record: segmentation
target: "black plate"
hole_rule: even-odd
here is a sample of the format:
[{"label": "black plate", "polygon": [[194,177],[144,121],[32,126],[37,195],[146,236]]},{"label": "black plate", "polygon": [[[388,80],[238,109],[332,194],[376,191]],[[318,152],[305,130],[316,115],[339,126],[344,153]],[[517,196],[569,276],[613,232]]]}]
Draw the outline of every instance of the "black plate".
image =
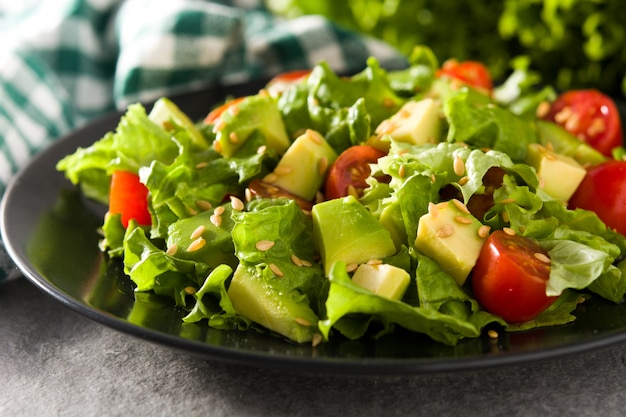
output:
[{"label": "black plate", "polygon": [[[6,192],[0,208],[2,235],[9,253],[25,276],[45,292],[74,310],[100,323],[135,336],[208,358],[248,365],[290,369],[300,371],[351,374],[403,374],[436,371],[449,371],[508,364],[554,357],[579,352],[626,340],[626,304],[613,304],[596,298],[582,304],[577,312],[578,319],[569,325],[501,335],[497,342],[486,337],[466,340],[453,347],[437,344],[422,336],[400,331],[377,340],[351,341],[339,338],[315,347],[294,344],[272,335],[254,332],[224,331],[210,329],[204,324],[183,324],[181,318],[184,312],[177,309],[167,300],[151,294],[135,293],[119,262],[107,260],[99,251],[96,229],[100,226],[105,207],[87,200],[55,168],[56,162],[80,146],[88,146],[117,125],[120,114],[110,114],[66,136],[41,153],[15,177]],[[200,119],[212,105],[229,95],[236,96],[257,91],[263,83],[213,88],[174,97],[174,101],[194,119]]]}]

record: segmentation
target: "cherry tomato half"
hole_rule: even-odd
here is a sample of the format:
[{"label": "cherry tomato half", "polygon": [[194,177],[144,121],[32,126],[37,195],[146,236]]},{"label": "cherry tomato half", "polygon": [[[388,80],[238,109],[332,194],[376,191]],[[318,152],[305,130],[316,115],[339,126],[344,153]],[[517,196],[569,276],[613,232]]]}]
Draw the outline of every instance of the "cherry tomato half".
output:
[{"label": "cherry tomato half", "polygon": [[548,112],[543,118],[555,122],[606,156],[610,156],[613,148],[622,145],[623,136],[620,116],[614,101],[603,93],[593,89],[586,90],[574,90],[563,93],[552,103]]},{"label": "cherry tomato half", "polygon": [[626,162],[619,160],[610,160],[587,169],[587,174],[568,203],[570,209],[580,208],[594,211],[607,225],[623,235],[626,235]]},{"label": "cherry tomato half", "polygon": [[280,74],[271,79],[268,83],[266,87],[271,95],[279,95],[292,85],[296,83],[304,81],[312,71],[309,69],[303,69],[301,70],[297,70],[287,71]]},{"label": "cherry tomato half", "polygon": [[125,171],[117,171],[113,173],[111,180],[109,203],[109,213],[114,214],[121,214],[121,220],[124,227],[127,227],[130,220],[135,219],[139,225],[151,225],[151,217],[148,208],[148,200],[147,202],[148,189],[141,183],[137,174]]},{"label": "cherry tomato half", "polygon": [[214,124],[220,117],[223,113],[231,107],[241,102],[246,97],[238,97],[228,101],[216,108],[210,111],[204,120],[204,124]]},{"label": "cherry tomato half", "polygon": [[[367,145],[357,145],[349,148],[342,152],[331,166],[327,175],[324,188],[324,194],[327,199],[332,199],[344,197],[350,194],[360,196],[365,188],[369,187],[365,181],[370,175],[370,164],[375,163],[382,157],[386,155],[386,153],[374,147]],[[389,180],[381,177],[381,181],[387,181]]]},{"label": "cherry tomato half", "polygon": [[470,86],[476,88],[490,92],[493,88],[493,82],[490,73],[484,64],[474,61],[464,61],[460,62],[454,59],[451,59],[444,62],[441,68],[436,73],[436,77],[448,77]]},{"label": "cherry tomato half", "polygon": [[533,319],[551,305],[558,297],[546,295],[546,286],[550,273],[550,266],[548,254],[532,240],[516,235],[511,235],[499,230],[492,233],[485,242],[472,274],[472,286],[475,297],[486,310],[501,317],[509,323],[518,323],[528,321]]}]

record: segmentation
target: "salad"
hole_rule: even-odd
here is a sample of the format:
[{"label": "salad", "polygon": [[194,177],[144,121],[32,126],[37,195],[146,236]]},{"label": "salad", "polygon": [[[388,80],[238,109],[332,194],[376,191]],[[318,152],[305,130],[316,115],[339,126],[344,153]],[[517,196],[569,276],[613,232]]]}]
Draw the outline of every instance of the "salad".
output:
[{"label": "salad", "polygon": [[102,226],[101,248],[109,258],[122,258],[125,272],[138,292],[151,292],[168,297],[187,312],[183,320],[226,330],[255,330],[276,333],[294,342],[318,344],[335,337],[380,337],[400,327],[448,345],[484,334],[562,325],[575,320],[577,306],[591,296],[619,303],[626,292],[626,235],[625,211],[626,175],[620,118],[613,100],[593,89],[557,93],[518,59],[506,81],[495,86],[485,66],[478,62],[449,60],[440,64],[427,46],[415,47],[407,69],[387,72],[371,57],[363,71],[348,77],[337,75],[323,61],[311,70],[283,73],[254,95],[229,98],[200,121],[193,121],[167,98],[160,98],[149,112],[142,104],[130,105],[114,131],[59,161],[57,168],[88,197],[109,205]]}]

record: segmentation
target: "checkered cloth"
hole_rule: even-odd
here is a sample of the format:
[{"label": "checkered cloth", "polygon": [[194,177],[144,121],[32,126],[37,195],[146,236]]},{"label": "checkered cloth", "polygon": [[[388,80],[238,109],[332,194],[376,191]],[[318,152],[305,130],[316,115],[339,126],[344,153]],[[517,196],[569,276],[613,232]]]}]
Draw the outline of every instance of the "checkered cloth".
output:
[{"label": "checkered cloth", "polygon": [[[228,84],[269,77],[282,71],[309,67],[324,59],[334,70],[345,73],[355,72],[363,68],[367,57],[374,56],[388,69],[404,67],[407,62],[397,51],[382,42],[343,30],[319,16],[307,16],[292,20],[282,20],[265,10],[262,0],[170,0],[159,2],[144,0],[60,0],[54,1],[21,0],[0,3],[0,93],[0,196],[17,170],[24,166],[34,154],[67,132],[106,112],[125,108],[129,103],[149,100],[213,84]],[[15,269],[0,243],[0,281],[13,274]]]}]

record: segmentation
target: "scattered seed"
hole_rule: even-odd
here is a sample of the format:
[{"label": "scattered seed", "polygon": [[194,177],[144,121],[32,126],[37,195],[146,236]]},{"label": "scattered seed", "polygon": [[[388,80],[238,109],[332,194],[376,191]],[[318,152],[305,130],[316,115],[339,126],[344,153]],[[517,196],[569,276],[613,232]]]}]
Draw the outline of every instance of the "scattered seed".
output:
[{"label": "scattered seed", "polygon": [[199,237],[190,244],[187,249],[187,252],[194,252],[199,250],[203,247],[205,246],[206,242],[202,237]]},{"label": "scattered seed", "polygon": [[470,214],[470,212],[466,205],[464,204],[460,201],[456,199],[452,199],[453,203],[459,211],[464,212],[462,213]]},{"label": "scattered seed", "polygon": [[605,131],[606,129],[606,125],[603,119],[602,119],[598,117],[592,120],[587,130],[587,134],[592,137],[596,135]]},{"label": "scattered seed", "polygon": [[239,138],[236,132],[234,132],[234,131],[230,133],[228,137],[229,137],[229,141],[234,144],[238,144],[239,142]]},{"label": "scattered seed", "polygon": [[211,210],[213,207],[213,206],[209,201],[203,200],[198,200],[197,202],[196,200],[196,205],[200,210],[205,211]]},{"label": "scattered seed", "polygon": [[546,255],[545,254],[540,252],[536,252],[535,254],[534,252],[534,257],[542,262],[547,263],[545,264],[550,264],[550,258]]},{"label": "scattered seed", "polygon": [[481,225],[483,226],[480,226],[477,232],[479,237],[482,238],[486,238],[489,234],[491,229],[490,226],[486,225]]},{"label": "scattered seed", "polygon": [[262,97],[266,97],[270,95],[269,94],[267,90],[266,89],[263,89],[259,90],[259,91],[258,95]]},{"label": "scattered seed", "polygon": [[276,264],[272,263],[270,263],[269,266],[270,270],[277,276],[279,277],[283,277],[284,275],[284,274]]},{"label": "scattered seed", "polygon": [[315,197],[315,201],[316,203],[320,203],[324,201],[325,201],[325,197],[323,193],[322,192],[318,190],[316,193]]},{"label": "scattered seed", "polygon": [[222,149],[221,145],[219,141],[215,140],[213,143],[213,149],[219,153],[221,153]]},{"label": "scattered seed", "polygon": [[225,212],[225,208],[223,206],[219,206],[215,208],[214,213],[215,215],[220,216]]},{"label": "scattered seed", "polygon": [[220,227],[222,223],[222,217],[219,215],[213,214],[210,218],[211,223],[215,225],[216,227]]},{"label": "scattered seed", "polygon": [[565,123],[564,127],[569,131],[577,131],[580,124],[580,117],[578,114],[574,113],[569,117]]},{"label": "scattered seed", "polygon": [[191,240],[195,240],[200,237],[201,237],[205,230],[205,226],[204,225],[200,225],[191,233],[190,238]]},{"label": "scattered seed", "polygon": [[497,331],[493,330],[488,330],[488,332],[487,333],[490,339],[497,339],[499,335],[498,335]]},{"label": "scattered seed", "polygon": [[175,255],[178,250],[178,247],[175,243],[167,248],[166,253],[167,255],[171,256]]},{"label": "scattered seed", "polygon": [[298,324],[306,327],[311,326],[311,322],[303,318],[297,317],[293,320]]},{"label": "scattered seed", "polygon": [[312,338],[312,347],[315,347],[319,345],[323,340],[323,336],[319,333],[315,333]]},{"label": "scattered seed", "polygon": [[436,177],[434,173],[432,174],[431,175],[431,183],[433,183],[433,185],[436,181]]},{"label": "scattered seed", "polygon": [[302,261],[297,255],[293,254],[292,253],[291,258],[292,263],[299,267],[301,267],[303,266],[303,262]]},{"label": "scattered seed", "polygon": [[439,208],[435,203],[431,202],[429,202],[428,207],[428,211],[432,218],[435,219],[438,217],[439,213]]},{"label": "scattered seed", "polygon": [[469,182],[469,177],[467,176],[463,176],[465,177],[460,178],[458,182],[459,185],[462,186],[463,186]]},{"label": "scattered seed", "polygon": [[383,263],[382,260],[378,259],[372,259],[367,262],[368,265],[373,265],[371,266],[377,265],[381,265]]},{"label": "scattered seed", "polygon": [[406,170],[404,165],[402,165],[399,167],[398,174],[400,178],[404,178],[406,174],[405,170]]},{"label": "scattered seed", "polygon": [[195,168],[198,169],[202,169],[208,166],[208,162],[204,161],[202,161],[195,165]]},{"label": "scattered seed", "polygon": [[510,222],[510,218],[509,217],[508,212],[504,211],[501,214],[501,216],[503,220],[505,223],[509,223]]},{"label": "scattered seed", "polygon": [[306,132],[307,136],[314,142],[317,144],[323,144],[324,138],[317,132],[311,129],[307,129]]},{"label": "scattered seed", "polygon": [[541,177],[539,177],[539,182],[538,187],[542,189],[543,188],[545,187],[545,178]]},{"label": "scattered seed", "polygon": [[516,234],[515,230],[507,227],[504,227],[503,229],[504,233],[505,233],[510,236],[515,236]]},{"label": "scattered seed", "polygon": [[189,295],[195,294],[197,291],[197,289],[193,287],[189,286],[184,288],[184,292]]},{"label": "scattered seed", "polygon": [[347,190],[348,194],[358,199],[359,197],[359,195],[357,189],[351,184],[349,184]]},{"label": "scattered seed", "polygon": [[188,211],[190,214],[190,215],[194,216],[198,214],[198,211],[193,208],[189,207],[188,206]]},{"label": "scattered seed", "polygon": [[472,224],[473,222],[473,220],[467,217],[459,215],[455,217],[455,221],[458,223],[463,224]]},{"label": "scattered seed", "polygon": [[285,164],[277,166],[274,170],[274,174],[278,176],[280,176],[288,174],[292,172],[293,168]]},{"label": "scattered seed", "polygon": [[502,200],[501,199],[500,204],[510,204],[515,202],[515,199],[513,198],[510,198]]},{"label": "scattered seed", "polygon": [[302,266],[309,267],[313,266],[312,265],[312,263],[306,260],[303,260],[301,259]]},{"label": "scattered seed", "polygon": [[346,265],[346,270],[347,272],[351,272],[355,271],[358,267],[358,264],[354,263],[353,263]]},{"label": "scattered seed", "polygon": [[263,178],[263,181],[268,183],[272,183],[278,180],[278,176],[276,174],[272,173],[270,173]]},{"label": "scattered seed", "polygon": [[231,196],[230,199],[232,208],[237,211],[242,211],[244,208],[245,207],[243,202],[237,197],[235,196]]},{"label": "scattered seed", "polygon": [[459,156],[461,155],[456,155],[454,159],[453,166],[454,173],[459,176],[462,176],[465,172],[465,165],[463,159]]},{"label": "scattered seed", "polygon": [[546,116],[549,112],[551,107],[550,103],[546,101],[542,101],[538,106],[536,110],[536,117],[540,119]]},{"label": "scattered seed", "polygon": [[163,122],[162,125],[165,130],[169,131],[173,130],[174,127],[172,123],[168,120],[167,120]]},{"label": "scattered seed", "polygon": [[265,240],[259,240],[255,245],[256,249],[260,251],[264,252],[270,249],[275,245],[275,241]]},{"label": "scattered seed", "polygon": [[444,238],[452,236],[454,233],[454,228],[453,226],[449,224],[445,224],[438,229],[436,235],[440,238]]},{"label": "scattered seed", "polygon": [[238,115],[240,111],[240,107],[237,105],[230,105],[228,109],[230,114],[234,116],[236,116]]},{"label": "scattered seed", "polygon": [[258,147],[256,153],[260,155],[261,154],[265,153],[267,149],[267,147],[266,145],[262,145]]},{"label": "scattered seed", "polygon": [[566,106],[560,111],[555,114],[554,118],[557,123],[562,124],[564,123],[574,114],[571,108],[572,107]]},{"label": "scattered seed", "polygon": [[246,201],[248,202],[252,201],[252,191],[250,189],[246,187],[244,191]]},{"label": "scattered seed", "polygon": [[318,172],[320,176],[324,176],[328,167],[328,158],[324,156],[324,157],[321,158],[318,163]]},{"label": "scattered seed", "polygon": [[386,97],[383,100],[383,106],[387,108],[393,108],[395,107],[395,103],[392,98]]},{"label": "scattered seed", "polygon": [[548,142],[545,146],[545,149],[551,152],[554,152],[554,144],[553,146],[552,142]]}]

